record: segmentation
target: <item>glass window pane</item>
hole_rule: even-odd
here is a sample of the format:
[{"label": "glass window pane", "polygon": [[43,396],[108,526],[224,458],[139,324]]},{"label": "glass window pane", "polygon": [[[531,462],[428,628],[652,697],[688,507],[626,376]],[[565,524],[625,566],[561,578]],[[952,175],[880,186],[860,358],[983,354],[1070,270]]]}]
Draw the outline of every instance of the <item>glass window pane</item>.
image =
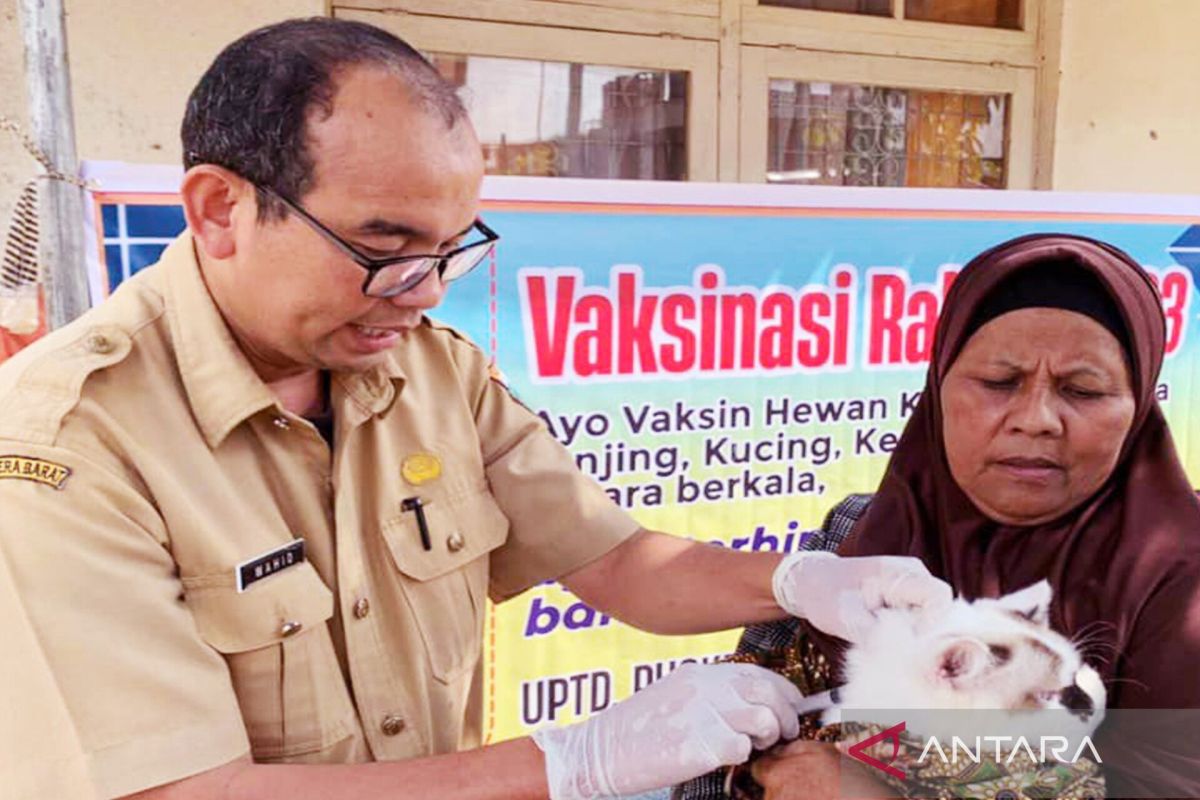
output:
[{"label": "glass window pane", "polygon": [[763,6],[781,6],[785,7],[840,12],[884,16],[892,16],[892,0],[759,0],[759,4]]},{"label": "glass window pane", "polygon": [[176,205],[148,205],[130,204],[126,206],[127,235],[133,237],[164,237],[173,238],[183,231],[186,226],[182,206]]},{"label": "glass window pane", "polygon": [[905,0],[904,15],[906,19],[971,25],[998,28],[1017,29],[1021,28],[1020,11],[1021,0]]},{"label": "glass window pane", "polygon": [[773,79],[769,84],[768,182],[829,185],[988,188],[1006,187],[1007,122],[1007,96],[932,91]]},{"label": "glass window pane", "polygon": [[572,63],[443,54],[428,54],[441,73],[456,85],[482,141],[489,174],[672,180],[687,180],[687,72]]}]

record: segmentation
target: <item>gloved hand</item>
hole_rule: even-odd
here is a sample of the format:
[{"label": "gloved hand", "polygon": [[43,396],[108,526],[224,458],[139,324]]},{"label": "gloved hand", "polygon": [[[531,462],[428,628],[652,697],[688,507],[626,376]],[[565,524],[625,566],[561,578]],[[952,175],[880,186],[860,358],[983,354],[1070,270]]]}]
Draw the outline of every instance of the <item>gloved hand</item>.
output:
[{"label": "gloved hand", "polygon": [[723,663],[710,665],[686,664],[658,681],[590,719],[567,727],[544,728],[534,733],[533,740],[544,753],[551,800],[577,800],[643,792],[676,784],[723,766],[744,763],[754,748],[764,749],[782,737],[789,740],[799,734],[798,705],[802,697],[797,688],[780,675],[750,664]]},{"label": "gloved hand", "polygon": [[840,557],[833,553],[821,551],[804,551],[788,555],[775,570],[772,583],[774,595],[780,607],[792,615],[806,619],[818,629],[851,642],[857,641],[874,619],[874,612],[882,608],[910,608],[926,611],[935,611],[951,603],[954,593],[948,584],[932,576],[922,562],[916,558],[897,556]]}]

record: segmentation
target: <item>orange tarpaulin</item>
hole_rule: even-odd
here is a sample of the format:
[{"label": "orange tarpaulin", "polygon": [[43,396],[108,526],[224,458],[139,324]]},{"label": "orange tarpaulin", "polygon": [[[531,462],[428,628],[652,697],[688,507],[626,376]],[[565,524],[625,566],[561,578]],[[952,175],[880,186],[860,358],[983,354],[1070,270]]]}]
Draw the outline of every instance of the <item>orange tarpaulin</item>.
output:
[{"label": "orange tarpaulin", "polygon": [[44,335],[47,329],[44,296],[39,294],[39,316],[38,327],[34,332],[27,334],[16,334],[0,325],[0,364],[32,342]]}]

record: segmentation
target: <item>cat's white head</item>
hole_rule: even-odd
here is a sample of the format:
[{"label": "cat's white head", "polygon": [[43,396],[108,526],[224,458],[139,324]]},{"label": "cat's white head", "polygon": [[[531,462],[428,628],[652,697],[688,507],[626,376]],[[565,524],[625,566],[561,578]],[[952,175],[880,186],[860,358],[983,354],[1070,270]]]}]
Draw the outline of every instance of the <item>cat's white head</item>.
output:
[{"label": "cat's white head", "polygon": [[898,609],[883,609],[846,654],[842,706],[863,709],[925,709],[1070,710],[1077,731],[1089,733],[1102,721],[1107,695],[1098,673],[1084,662],[1077,648],[1065,637],[1049,628],[1050,586],[1044,581],[998,599],[956,600],[940,614],[922,613]]}]

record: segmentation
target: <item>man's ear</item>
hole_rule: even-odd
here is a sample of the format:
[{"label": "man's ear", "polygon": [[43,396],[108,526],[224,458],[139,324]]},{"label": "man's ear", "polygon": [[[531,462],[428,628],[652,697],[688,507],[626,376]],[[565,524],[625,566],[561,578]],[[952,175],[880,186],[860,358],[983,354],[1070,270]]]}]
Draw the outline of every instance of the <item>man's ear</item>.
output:
[{"label": "man's ear", "polygon": [[[229,170],[210,164],[203,164],[192,167],[185,173],[180,190],[183,207],[188,226],[198,247],[211,259],[227,259],[236,253],[236,239],[235,222],[242,213],[257,214],[256,194],[249,182]],[[239,203],[243,206],[239,213]]]}]

